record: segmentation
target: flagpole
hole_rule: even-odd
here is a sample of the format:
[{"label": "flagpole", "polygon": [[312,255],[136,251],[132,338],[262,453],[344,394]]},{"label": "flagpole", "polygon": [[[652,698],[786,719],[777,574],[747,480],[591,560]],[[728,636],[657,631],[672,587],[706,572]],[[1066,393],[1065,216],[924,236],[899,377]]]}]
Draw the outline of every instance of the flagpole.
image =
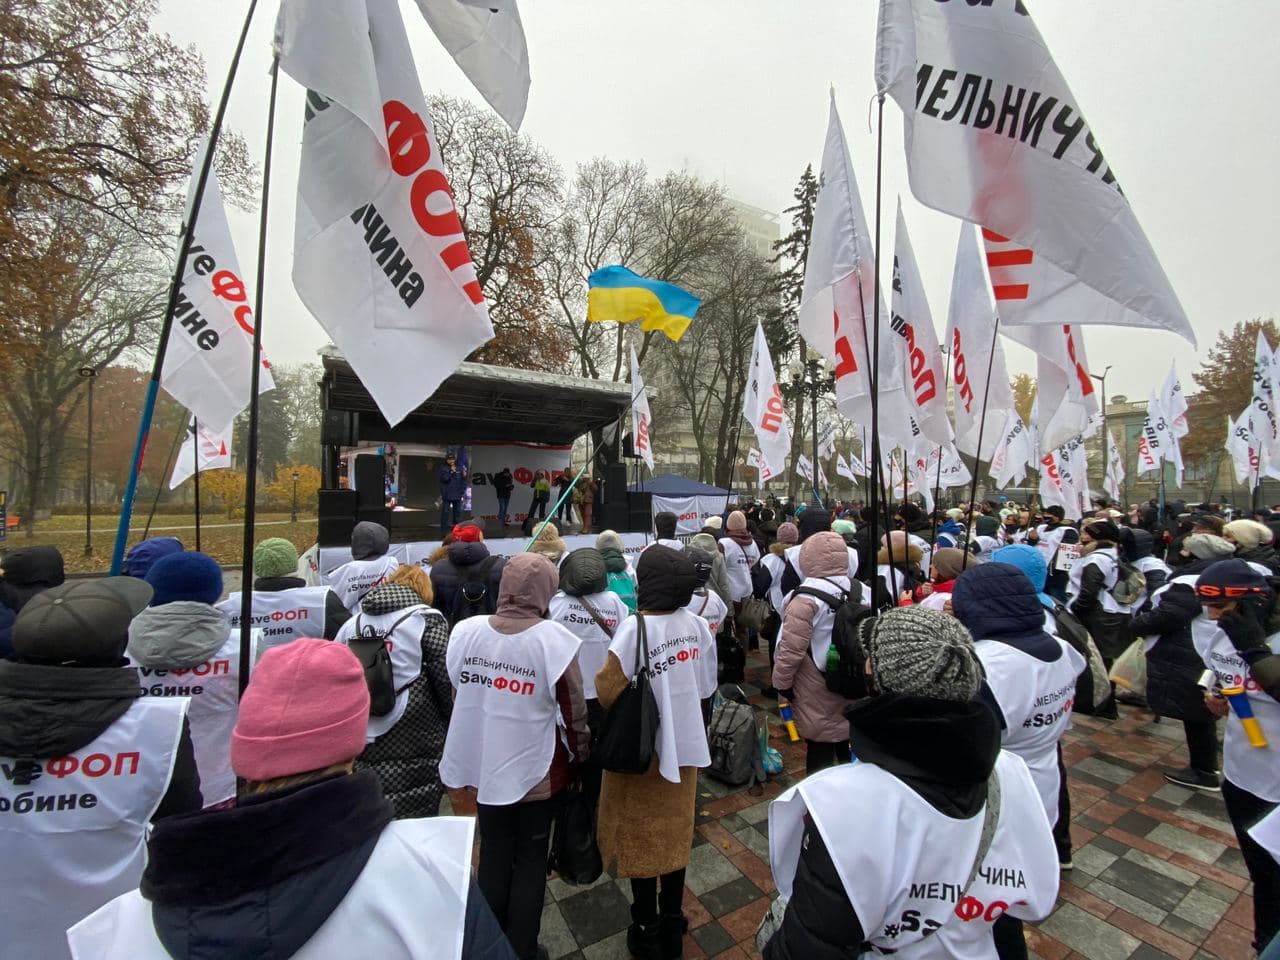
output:
[{"label": "flagpole", "polygon": [[[969,503],[971,508],[976,499],[976,490],[981,470],[981,448],[985,427],[985,423],[994,362],[994,357],[998,344],[997,338],[1000,319],[997,312],[994,317],[992,340],[990,346],[983,399],[980,416],[973,476],[971,483]],[[966,545],[962,562],[962,572],[967,566],[967,562],[970,552]]]},{"label": "flagpole", "polygon": [[153,418],[168,341],[172,329],[175,307],[203,196],[241,54],[258,0],[250,1],[209,134],[207,145],[174,269],[152,369],[140,417],[131,464],[131,470],[122,502],[110,569],[112,576],[121,571],[137,486],[148,435]]},{"label": "flagpole", "polygon": [[184,434],[180,430],[176,432],[174,442],[171,446],[166,463],[159,482],[150,512],[143,533],[143,540],[148,537],[151,524],[154,518],[159,499],[163,489],[164,477],[169,475],[176,454]]},{"label": "flagpole", "polygon": [[728,512],[728,507],[729,501],[732,495],[732,485],[735,473],[740,440],[741,427],[741,423],[745,416],[738,419],[735,431],[729,478],[726,490],[726,494],[724,511]]},{"label": "flagpole", "polygon": [[195,511],[195,525],[196,551],[202,551],[201,538],[200,470],[200,443],[198,418],[193,415],[192,421],[194,429],[193,440]]},{"label": "flagpole", "polygon": [[[943,444],[938,444],[938,463],[934,491],[934,507],[931,518],[931,543],[936,550],[937,526],[937,516],[940,499]],[[950,359],[950,349],[945,352],[947,358],[944,367],[944,384],[942,395],[945,401],[949,389]]]},{"label": "flagpole", "polygon": [[253,580],[252,561],[256,512],[256,494],[259,428],[259,391],[261,364],[262,318],[265,277],[265,261],[268,220],[271,165],[279,68],[278,50],[273,52],[270,70],[270,87],[263,167],[262,196],[260,212],[255,294],[253,343],[251,363],[248,430],[246,450],[246,472],[244,532],[242,547],[242,568],[239,677],[239,690],[242,696],[248,683],[251,660],[250,644],[252,621]]}]

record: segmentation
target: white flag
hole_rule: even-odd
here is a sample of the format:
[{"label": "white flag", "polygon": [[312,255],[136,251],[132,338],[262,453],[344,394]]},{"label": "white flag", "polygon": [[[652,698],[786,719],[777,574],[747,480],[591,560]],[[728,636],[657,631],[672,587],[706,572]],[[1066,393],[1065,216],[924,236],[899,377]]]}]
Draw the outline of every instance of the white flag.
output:
[{"label": "white flag", "polygon": [[[948,321],[947,341],[950,345],[955,413],[956,443],[961,452],[989,460],[1000,440],[1000,428],[1013,404],[1002,344],[994,336],[996,318],[973,227],[964,223],[961,227],[957,248]],[[982,430],[982,450],[977,449],[985,394],[986,400],[987,428]],[[990,365],[990,388],[988,394],[988,369]]]},{"label": "white flag", "polygon": [[811,484],[813,483],[813,465],[810,459],[804,453],[798,455],[795,467],[796,474]]},{"label": "white flag", "polygon": [[1156,392],[1152,390],[1148,399],[1147,411],[1139,441],[1138,476],[1162,469],[1161,462],[1170,458],[1173,439],[1169,431],[1167,418]]},{"label": "white flag", "polygon": [[1018,243],[1025,251],[1009,263],[1023,272],[1011,286],[1025,286],[1020,299],[1001,300],[1002,317],[1011,324],[1031,322],[1108,324],[1166,329],[1196,342],[1188,319],[1083,115],[1022,2],[978,3],[925,0],[881,0],[876,62],[877,88],[890,94],[903,109],[909,179],[914,195],[928,206],[984,226]]},{"label": "white flag", "polygon": [[781,392],[776,380],[775,372],[762,325],[757,323],[753,349],[744,396],[743,414],[754,430],[759,447],[767,463],[779,470],[785,465],[791,446],[790,426]]},{"label": "white flag", "polygon": [[435,35],[485,99],[513,130],[518,130],[525,114],[531,80],[526,39],[515,0],[416,0],[419,8]]},{"label": "white flag", "polygon": [[1276,376],[1276,359],[1260,329],[1256,340],[1251,401],[1247,413],[1259,446],[1264,463],[1280,466],[1280,421],[1277,416],[1275,384]]},{"label": "white flag", "polygon": [[756,468],[758,473],[758,485],[761,489],[767,481],[773,478],[776,474],[765,459],[762,453],[754,447],[748,450],[748,464]]},{"label": "white flag", "polygon": [[1187,416],[1188,405],[1176,371],[1176,363],[1172,363],[1164,384],[1161,397],[1162,403],[1169,420],[1170,430],[1175,439],[1179,439],[1187,435],[1189,431]]},{"label": "white flag", "polygon": [[858,475],[854,473],[853,467],[842,453],[837,455],[836,466],[837,474],[855,483],[858,481]]},{"label": "white flag", "polygon": [[1084,455],[1084,436],[1079,436],[1058,447],[1047,450],[1040,459],[1040,495],[1043,506],[1055,505],[1062,506],[1067,520],[1081,520],[1088,500],[1087,481],[1087,470]]},{"label": "white flag", "polygon": [[1107,433],[1108,451],[1108,462],[1104,484],[1108,495],[1113,501],[1119,502],[1121,497],[1122,484],[1126,477],[1123,452],[1117,444],[1113,433],[1109,429]]},{"label": "white flag", "polygon": [[[1028,348],[1037,355],[1037,396],[1043,399],[1037,410],[1041,420],[1036,425],[1042,444],[1047,447],[1056,446],[1079,434],[1092,435],[1091,420],[1099,414],[1100,407],[1092,379],[1089,374],[1082,333],[1079,328],[1063,324],[1032,326],[1006,326],[1003,311],[1001,317],[1001,334]],[[993,254],[988,244],[986,254],[989,261]]]},{"label": "white flag", "polygon": [[915,417],[924,435],[936,444],[950,442],[954,436],[946,408],[945,375],[942,353],[908,233],[899,199],[898,206],[891,303],[891,329],[903,341],[902,350],[907,366],[904,372],[905,392],[914,405]]},{"label": "white flag", "polygon": [[[166,348],[160,384],[201,422],[216,431],[228,430],[237,415],[249,404],[254,325],[250,294],[238,264],[215,171],[210,168],[175,305],[172,330]],[[208,142],[197,153],[188,193],[186,222],[190,222],[199,172]],[[259,381],[259,393],[275,388],[269,365],[264,356]]]},{"label": "white flag", "polygon": [[1025,481],[1027,463],[1034,462],[1036,452],[1032,434],[1016,410],[1008,410],[997,447],[992,456],[988,469],[989,475],[1000,489],[1011,484],[1020,485]]},{"label": "white flag", "polygon": [[818,452],[820,457],[827,458],[833,455],[835,451],[835,446],[837,427],[835,421],[829,421],[820,427],[818,445]]},{"label": "white flag", "polygon": [[186,436],[177,456],[169,483],[169,489],[174,489],[195,473],[197,462],[200,471],[231,467],[232,427],[228,426],[224,431],[209,430],[200,422],[198,432],[196,428],[198,417],[188,423]]},{"label": "white flag", "polygon": [[[874,254],[845,136],[832,92],[828,128],[821,164],[821,188],[816,202],[799,315],[800,332],[808,344],[833,362],[838,410],[857,423],[871,424],[870,364],[867,356],[873,342],[872,322],[875,308]],[[911,439],[900,435],[906,430],[911,406],[903,392],[901,338],[888,334],[889,315],[881,297],[879,312],[882,326],[879,372],[879,424],[882,435],[899,440]]]},{"label": "white flag", "polygon": [[492,337],[493,331],[451,193],[396,0],[332,4],[324,0],[284,0],[279,19],[280,68],[308,88],[296,212],[293,279],[298,295],[333,339],[392,427],[426,400],[472,351]]},{"label": "white flag", "polygon": [[633,346],[631,350],[631,366],[632,382],[631,386],[632,402],[631,408],[633,444],[635,452],[641,456],[651,472],[655,471],[652,448],[651,417],[644,383],[641,374],[637,357]]}]

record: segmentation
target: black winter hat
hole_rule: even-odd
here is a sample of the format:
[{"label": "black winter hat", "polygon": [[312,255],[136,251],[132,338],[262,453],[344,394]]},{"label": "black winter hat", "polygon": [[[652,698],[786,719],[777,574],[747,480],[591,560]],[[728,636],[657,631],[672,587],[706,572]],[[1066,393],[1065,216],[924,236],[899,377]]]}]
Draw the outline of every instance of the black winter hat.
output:
[{"label": "black winter hat", "polygon": [[815,533],[831,530],[831,519],[829,513],[820,508],[809,508],[803,513],[796,522],[800,537],[802,543]]},{"label": "black winter hat", "polygon": [[701,588],[707,584],[712,573],[714,561],[713,556],[703,549],[692,547],[688,547],[685,552],[694,567],[697,586]]},{"label": "black winter hat", "polygon": [[1120,529],[1112,520],[1093,520],[1084,525],[1083,530],[1096,540],[1118,543],[1120,539]]},{"label": "black winter hat", "polygon": [[152,587],[144,581],[130,577],[117,576],[98,579],[73,581],[39,593],[27,603],[13,624],[12,639],[16,657],[22,662],[87,666],[117,666],[127,646],[129,622],[146,607],[152,596]]},{"label": "black winter hat", "polygon": [[1260,574],[1247,562],[1237,557],[1213,563],[1200,574],[1195,587],[1196,593],[1201,602],[1232,602],[1252,597],[1265,599],[1271,597],[1273,592],[1266,578]]},{"label": "black winter hat", "polygon": [[643,550],[637,563],[637,603],[640,610],[660,612],[675,611],[687,606],[696,587],[696,575],[692,561],[684,553],[661,545],[653,545]]},{"label": "black winter hat", "polygon": [[605,591],[608,586],[608,574],[605,558],[599,550],[589,547],[575,550],[568,554],[561,563],[559,573],[559,587],[568,596],[579,597]]}]

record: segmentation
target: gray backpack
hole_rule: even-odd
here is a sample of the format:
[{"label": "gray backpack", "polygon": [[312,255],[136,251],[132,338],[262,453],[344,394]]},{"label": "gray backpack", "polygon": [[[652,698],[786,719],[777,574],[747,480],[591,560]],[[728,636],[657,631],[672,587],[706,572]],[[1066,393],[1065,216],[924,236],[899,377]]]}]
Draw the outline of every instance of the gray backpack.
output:
[{"label": "gray backpack", "polygon": [[729,785],[738,786],[764,781],[763,767],[759,755],[757,721],[754,708],[748,703],[726,699],[714,708],[708,732],[711,762],[707,771],[709,775]]}]

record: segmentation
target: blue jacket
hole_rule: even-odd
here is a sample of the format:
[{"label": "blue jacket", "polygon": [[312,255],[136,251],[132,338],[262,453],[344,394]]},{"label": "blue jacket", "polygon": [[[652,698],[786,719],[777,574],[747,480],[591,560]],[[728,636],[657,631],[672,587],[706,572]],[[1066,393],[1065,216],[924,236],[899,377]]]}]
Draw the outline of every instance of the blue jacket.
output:
[{"label": "blue jacket", "polygon": [[467,476],[459,467],[451,471],[447,464],[441,464],[438,476],[442,499],[447,501],[454,500],[461,500],[465,495],[467,483]]}]

